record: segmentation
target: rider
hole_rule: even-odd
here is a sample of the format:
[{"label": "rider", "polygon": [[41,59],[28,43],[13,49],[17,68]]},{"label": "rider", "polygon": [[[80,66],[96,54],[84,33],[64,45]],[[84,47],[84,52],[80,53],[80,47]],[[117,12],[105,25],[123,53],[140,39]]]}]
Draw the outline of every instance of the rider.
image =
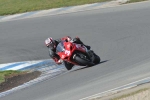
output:
[{"label": "rider", "polygon": [[54,40],[50,37],[45,40],[46,47],[47,46],[49,49],[49,55],[57,64],[61,64],[62,62],[62,61],[59,56],[59,55],[56,54],[56,48],[58,44],[62,41],[70,42],[69,41],[71,42],[72,40],[73,43],[82,44],[87,47],[88,50],[90,50],[90,46],[88,46],[84,44],[83,43],[80,39],[79,37],[75,37],[73,40],[70,36],[67,36],[59,39],[57,39]]}]

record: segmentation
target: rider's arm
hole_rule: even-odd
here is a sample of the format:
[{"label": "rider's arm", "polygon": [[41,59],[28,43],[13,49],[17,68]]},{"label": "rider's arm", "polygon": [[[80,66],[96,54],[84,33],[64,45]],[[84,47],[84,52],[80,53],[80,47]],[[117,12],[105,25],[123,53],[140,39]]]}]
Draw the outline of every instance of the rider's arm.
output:
[{"label": "rider's arm", "polygon": [[54,51],[49,48],[49,56],[58,64],[60,64],[59,59],[60,61],[60,58]]},{"label": "rider's arm", "polygon": [[54,40],[58,43],[57,44],[61,42],[63,40],[59,39]]},{"label": "rider's arm", "polygon": [[73,42],[79,44],[83,44],[83,43],[80,39],[79,37],[75,37],[73,40]]}]

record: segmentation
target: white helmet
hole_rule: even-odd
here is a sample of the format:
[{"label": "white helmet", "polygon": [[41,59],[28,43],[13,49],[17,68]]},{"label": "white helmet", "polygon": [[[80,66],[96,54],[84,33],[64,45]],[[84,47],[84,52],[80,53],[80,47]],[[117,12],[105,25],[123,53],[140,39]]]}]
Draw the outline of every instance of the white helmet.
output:
[{"label": "white helmet", "polygon": [[50,37],[45,40],[45,45],[48,47],[54,48],[55,47],[55,43],[53,39]]}]

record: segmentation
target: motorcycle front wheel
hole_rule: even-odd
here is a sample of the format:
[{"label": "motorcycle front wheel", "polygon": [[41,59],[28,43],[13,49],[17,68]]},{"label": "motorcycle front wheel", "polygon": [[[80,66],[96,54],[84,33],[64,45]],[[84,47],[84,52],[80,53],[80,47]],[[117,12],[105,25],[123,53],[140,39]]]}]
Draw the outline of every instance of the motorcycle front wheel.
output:
[{"label": "motorcycle front wheel", "polygon": [[67,70],[71,70],[74,65],[68,62],[65,61],[63,62]]}]

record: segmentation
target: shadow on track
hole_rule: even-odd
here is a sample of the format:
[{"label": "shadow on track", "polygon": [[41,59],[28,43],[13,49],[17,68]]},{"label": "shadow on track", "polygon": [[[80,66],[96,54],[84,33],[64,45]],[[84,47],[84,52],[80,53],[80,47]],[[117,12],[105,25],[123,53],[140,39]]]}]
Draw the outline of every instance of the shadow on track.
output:
[{"label": "shadow on track", "polygon": [[100,63],[93,66],[86,66],[82,68],[77,69],[72,71],[71,72],[80,70],[88,68],[93,67],[100,64],[110,61],[108,60],[104,60],[106,61],[101,61]]}]

